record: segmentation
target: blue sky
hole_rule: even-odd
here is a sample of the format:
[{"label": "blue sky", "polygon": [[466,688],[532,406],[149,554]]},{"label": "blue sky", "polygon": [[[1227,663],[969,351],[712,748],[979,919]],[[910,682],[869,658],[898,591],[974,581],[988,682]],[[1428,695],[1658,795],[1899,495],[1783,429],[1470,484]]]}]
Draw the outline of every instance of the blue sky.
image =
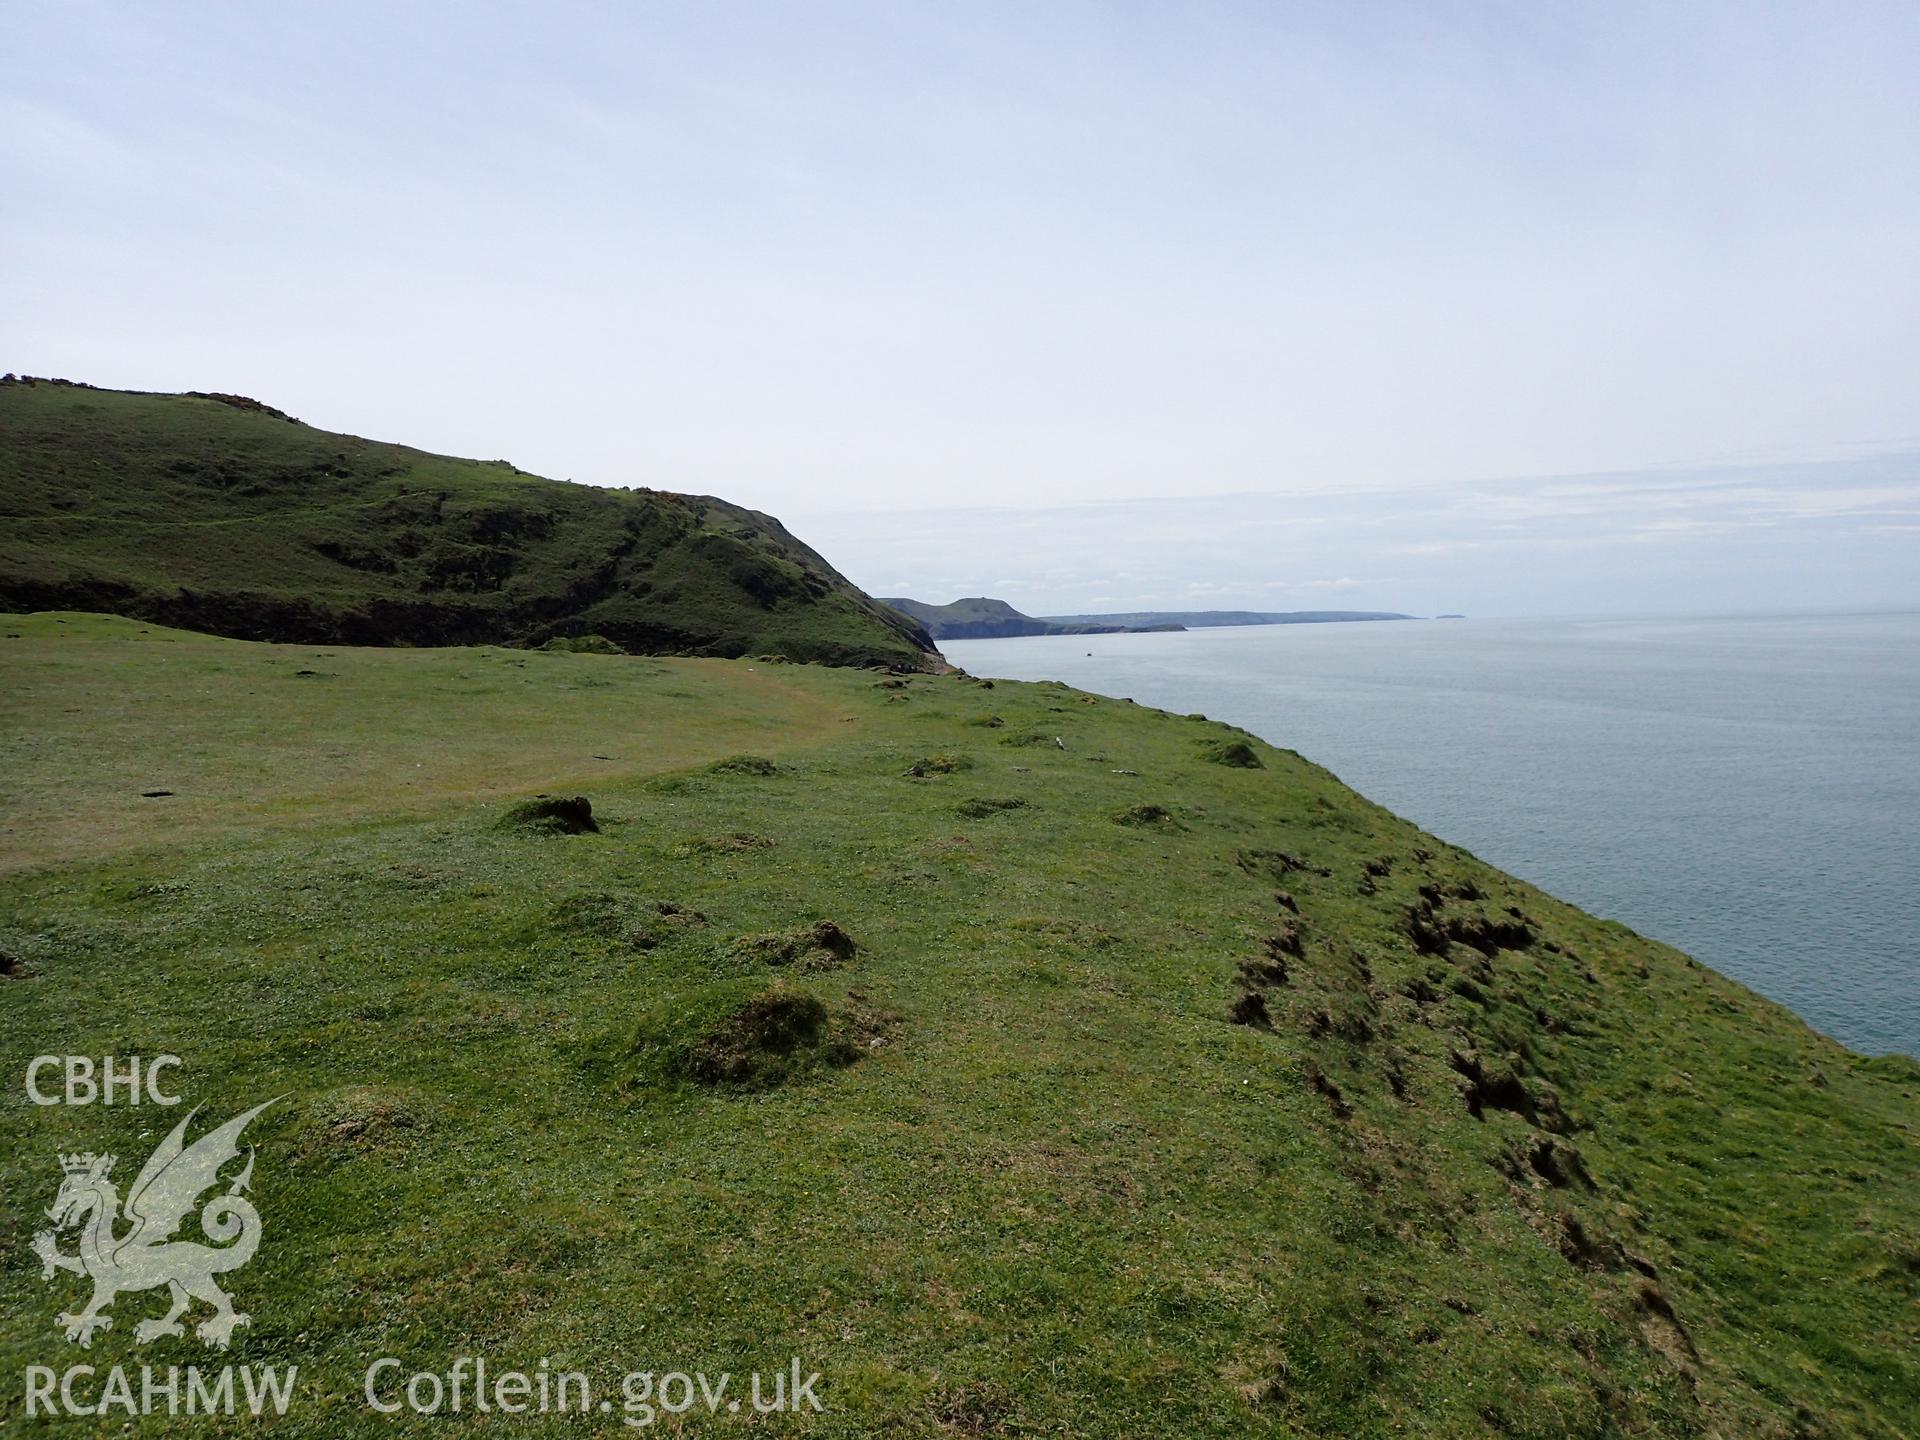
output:
[{"label": "blue sky", "polygon": [[[1682,608],[1746,607],[1790,577],[1807,604],[1919,603],[1913,522],[1920,420],[1920,8],[1907,4],[720,4],[371,5],[71,4],[10,7],[0,80],[0,367],[138,388],[241,390],[322,425],[589,481],[714,492],[780,514],[868,585],[942,522],[955,540],[915,590],[1045,588],[992,543],[999,513],[1094,507],[1183,537],[1150,578],[1091,553],[1061,608],[1226,583],[1225,605],[1352,581],[1387,608],[1581,609],[1579,571],[1631,546],[1638,592]],[[1286,558],[1223,571],[1215,553],[1248,514],[1294,524]],[[1495,545],[1562,552],[1524,585],[1485,567]],[[1598,510],[1544,479],[1611,476]],[[962,509],[972,522],[901,519],[889,549],[878,516]],[[1384,514],[1405,525],[1408,551],[1368,551]],[[1713,494],[1812,494],[1731,513]],[[1831,494],[1872,492],[1836,520]],[[1034,555],[1076,550],[1066,530]]]}]

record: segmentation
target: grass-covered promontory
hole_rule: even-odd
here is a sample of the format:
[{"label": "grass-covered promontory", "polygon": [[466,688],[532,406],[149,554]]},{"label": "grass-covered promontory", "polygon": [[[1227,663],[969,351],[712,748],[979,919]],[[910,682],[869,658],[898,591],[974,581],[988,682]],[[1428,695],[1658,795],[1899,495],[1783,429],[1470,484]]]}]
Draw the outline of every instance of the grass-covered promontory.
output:
[{"label": "grass-covered promontory", "polygon": [[[36,1053],[182,1056],[173,1084],[213,1122],[284,1094],[248,1131],[265,1242],[229,1284],[251,1316],[226,1359],[299,1365],[299,1393],[276,1435],[620,1433],[619,1419],[376,1416],[359,1391],[374,1356],[443,1372],[455,1355],[531,1370],[545,1356],[609,1385],[625,1370],[769,1371],[800,1355],[828,1409],[805,1422],[686,1418],[662,1430],[831,1436],[1909,1436],[1920,1432],[1920,1069],[1854,1055],[1687,957],[1562,904],[1360,799],[1319,768],[1222,726],[1053,686],[728,660],[239,643],[109,617],[7,616],[0,947],[0,1181],[0,1408],[20,1424],[24,1366],[210,1363],[195,1340],[135,1341],[154,1296],[122,1295],[117,1326],[80,1352],[54,1328],[84,1282],[43,1283],[29,1244],[61,1179],[56,1152],[111,1149],[130,1173],[181,1112],[30,1106],[17,1081]],[[257,1421],[157,1417],[124,1426],[138,1434],[257,1433]],[[122,1416],[47,1426],[124,1433]]]},{"label": "grass-covered promontory", "polygon": [[801,661],[925,668],[932,641],[916,623],[867,597],[771,517],[714,498],[569,484],[525,473],[504,461],[465,461],[311,428],[245,397],[141,394],[6,377],[0,399],[0,610],[75,608],[116,613],[240,638],[320,643],[536,645],[594,635],[627,652],[727,656],[769,653]]}]

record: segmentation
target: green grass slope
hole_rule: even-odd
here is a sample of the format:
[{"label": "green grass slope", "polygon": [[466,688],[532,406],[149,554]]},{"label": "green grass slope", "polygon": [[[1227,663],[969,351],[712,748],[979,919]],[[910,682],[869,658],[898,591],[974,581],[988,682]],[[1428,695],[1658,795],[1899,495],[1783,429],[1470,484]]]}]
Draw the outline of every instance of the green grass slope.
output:
[{"label": "green grass slope", "polygon": [[[444,1371],[454,1355],[583,1369],[612,1395],[623,1371],[818,1369],[825,1412],[804,1422],[682,1416],[666,1433],[948,1436],[1909,1436],[1920,1432],[1920,1069],[1856,1056],[1683,955],[1562,904],[1362,800],[1315,766],[1218,725],[1064,688],[802,666],[486,650],[396,653],[245,644],[101,617],[32,615],[5,621],[0,763],[9,843],[0,897],[0,1068],[17,1077],[36,1053],[180,1054],[179,1089],[213,1121],[284,1093],[248,1133],[265,1242],[230,1286],[251,1317],[228,1358],[301,1367],[282,1435],[620,1433],[618,1420],[376,1416],[359,1394],[371,1358]],[[122,1295],[117,1326],[80,1352],[53,1324],[85,1291],[71,1274],[44,1283],[29,1248],[60,1178],[56,1151],[113,1150],[131,1171],[178,1112],[31,1107],[14,1084],[0,1108],[0,1408],[20,1422],[24,1366],[208,1363],[194,1340],[135,1341],[152,1296]],[[512,804],[542,791],[586,794],[598,829],[573,835],[513,823]],[[32,1424],[136,1434],[255,1433],[256,1421],[109,1418]]]},{"label": "green grass slope", "polygon": [[506,463],[460,460],[314,429],[242,398],[139,394],[11,379],[0,388],[0,607],[20,611],[66,608],[113,612],[240,638],[349,644],[540,644],[554,638],[602,635],[630,652],[735,656],[767,653],[832,664],[889,663],[923,669],[932,642],[917,625],[865,596],[770,517],[709,498],[572,485],[526,474]]}]

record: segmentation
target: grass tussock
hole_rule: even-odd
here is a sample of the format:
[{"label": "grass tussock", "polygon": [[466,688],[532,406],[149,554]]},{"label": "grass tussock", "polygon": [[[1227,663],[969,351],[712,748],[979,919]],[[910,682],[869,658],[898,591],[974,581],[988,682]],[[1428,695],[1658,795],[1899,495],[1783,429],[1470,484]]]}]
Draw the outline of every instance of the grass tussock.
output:
[{"label": "grass tussock", "polygon": [[1264,769],[1264,763],[1251,745],[1244,740],[1235,739],[1208,743],[1200,748],[1201,758],[1210,763],[1236,768],[1249,769]]},{"label": "grass tussock", "polygon": [[733,775],[757,777],[770,777],[780,773],[780,767],[773,761],[763,756],[742,754],[726,757],[707,766],[709,773],[720,775]]},{"label": "grass tussock", "polygon": [[499,822],[501,828],[527,833],[554,835],[573,835],[598,833],[600,828],[594,817],[590,801],[584,796],[540,796],[511,806]]},{"label": "grass tussock", "polygon": [[685,1085],[742,1092],[767,1091],[817,1074],[848,1067],[876,1048],[882,1034],[874,1018],[849,1004],[830,1005],[815,993],[785,982],[748,981],[719,982],[657,1003],[631,1027],[602,1037],[588,1061],[589,1069],[621,1094],[666,1093]]}]

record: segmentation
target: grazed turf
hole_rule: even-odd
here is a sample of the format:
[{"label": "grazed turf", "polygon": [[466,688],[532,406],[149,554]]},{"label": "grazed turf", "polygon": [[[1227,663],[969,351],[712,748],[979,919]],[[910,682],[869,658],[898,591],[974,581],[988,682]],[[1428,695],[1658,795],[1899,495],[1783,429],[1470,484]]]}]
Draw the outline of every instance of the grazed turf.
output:
[{"label": "grazed turf", "polygon": [[237,646],[209,637],[91,615],[0,617],[7,680],[0,711],[0,869],[287,824],[435,813],[454,800],[483,804],[545,788],[576,790],[658,774],[747,748],[775,751],[816,742],[837,727],[846,709],[780,679],[786,667],[661,658],[595,666],[584,656],[483,647],[418,651],[347,647]]},{"label": "grazed turf", "polygon": [[[325,658],[73,617],[31,617],[0,653],[31,694],[11,699],[7,807],[56,860],[0,878],[0,942],[26,977],[0,982],[0,1063],[16,1077],[36,1052],[182,1054],[181,1088],[220,1117],[286,1092],[254,1128],[265,1245],[232,1286],[252,1317],[231,1358],[300,1363],[303,1391],[278,1434],[531,1433],[500,1416],[396,1422],[366,1412],[357,1384],[373,1355],[441,1369],[458,1353],[530,1368],[544,1355],[608,1381],[628,1369],[768,1370],[796,1353],[826,1376],[809,1435],[1908,1435],[1920,1430],[1920,1071],[1901,1059],[1864,1061],[1677,953],[1570,909],[1371,806],[1298,757],[1217,726],[1052,686],[604,657],[336,650]],[[161,1132],[154,1111],[34,1109],[11,1084],[1,1109],[0,1374],[81,1357],[53,1329],[81,1282],[42,1283],[27,1246],[58,1181],[55,1150],[113,1148],[135,1166]],[[503,803],[540,791],[588,795],[600,833],[555,837],[502,830]],[[123,1296],[89,1364],[200,1361],[193,1342],[132,1342],[150,1297]],[[166,771],[187,803],[169,826],[117,796]],[[1260,764],[1215,762],[1243,742]]]}]

